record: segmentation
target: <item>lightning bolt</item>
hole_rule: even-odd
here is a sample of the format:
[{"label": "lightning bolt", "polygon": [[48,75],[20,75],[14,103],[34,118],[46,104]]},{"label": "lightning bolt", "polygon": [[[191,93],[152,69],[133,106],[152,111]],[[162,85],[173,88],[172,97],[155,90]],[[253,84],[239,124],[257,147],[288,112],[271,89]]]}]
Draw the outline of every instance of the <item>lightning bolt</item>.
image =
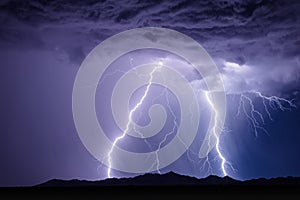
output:
[{"label": "lightning bolt", "polygon": [[160,165],[159,159],[158,152],[162,145],[167,139],[169,135],[170,135],[174,132],[177,127],[178,129],[178,125],[176,121],[177,118],[175,114],[170,105],[170,103],[168,93],[166,93],[167,105],[173,117],[173,127],[171,131],[169,132],[164,136],[163,140],[161,140],[156,151],[155,150],[156,157],[157,171],[160,175],[161,173],[159,169],[159,165]]},{"label": "lightning bolt", "polygon": [[110,178],[111,178],[111,170],[112,160],[111,155],[115,147],[119,140],[123,139],[126,135],[130,128],[130,124],[132,123],[132,116],[135,111],[140,107],[147,96],[149,92],[150,86],[152,85],[153,77],[154,73],[163,66],[161,62],[159,62],[159,65],[152,70],[150,74],[150,78],[145,91],[142,97],[139,101],[129,113],[129,119],[127,123],[126,127],[122,135],[121,135],[115,139],[112,145],[112,147],[108,153],[108,164],[107,177]]},{"label": "lightning bolt", "polygon": [[[277,110],[278,108],[283,111],[290,110],[292,109],[290,108],[296,108],[296,106],[293,102],[293,100],[290,100],[276,96],[266,96],[261,93],[262,92],[254,91],[247,91],[241,94],[240,95],[239,104],[237,112],[235,118],[239,116],[241,112],[243,112],[247,119],[249,124],[253,129],[255,135],[257,138],[258,134],[259,130],[260,130],[268,134],[267,130],[261,126],[266,123],[263,114],[259,111],[258,111],[254,105],[252,98],[251,100],[251,95],[253,95],[261,99],[265,111],[268,117],[272,122],[273,120],[270,109]],[[250,108],[250,110],[247,110],[247,104]]]},{"label": "lightning bolt", "polygon": [[[273,119],[271,113],[271,109],[275,110],[279,109],[283,111],[289,110],[296,107],[292,100],[290,100],[276,96],[264,96],[261,92],[255,91],[246,91],[239,94],[233,94],[235,95],[239,95],[239,100],[237,112],[235,116],[236,118],[242,113],[244,114],[249,124],[252,128],[256,137],[260,130],[268,134],[267,130],[263,126],[265,123],[265,119],[264,114],[257,109],[253,101],[253,97],[260,98],[262,102],[263,109],[267,116],[272,122]],[[227,168],[230,167],[234,171],[235,171],[230,162],[226,160],[226,159],[222,153],[220,145],[220,136],[218,132],[221,127],[218,127],[218,123],[219,117],[218,111],[213,102],[210,95],[210,91],[204,91],[205,97],[208,103],[212,113],[213,119],[213,125],[211,129],[211,133],[212,133],[210,137],[214,137],[216,141],[215,147],[217,156],[214,160],[218,157],[221,162],[222,176],[228,176]],[[132,117],[135,112],[143,103],[148,94],[153,81],[154,74],[158,69],[162,67],[162,62],[159,62],[158,66],[153,69],[150,73],[150,77],[145,91],[143,95],[139,101],[129,113],[129,119],[125,129],[121,135],[115,139],[109,152],[108,153],[108,167],[107,174],[108,178],[111,178],[111,173],[112,159],[111,155],[115,147],[120,140],[124,138],[130,129],[130,125],[132,124]],[[166,140],[167,140],[168,136],[172,134],[178,126],[176,119],[175,113],[171,110],[169,99],[167,95],[167,104],[169,108],[174,119],[173,124],[173,130],[172,130],[164,136],[163,140],[161,140],[155,153],[156,153],[156,171],[160,174],[159,168],[160,164],[158,153],[159,150]],[[203,164],[202,168],[203,167],[208,164],[208,170],[210,170],[211,166],[210,162],[207,157]],[[189,155],[187,152],[188,159],[194,161]],[[149,149],[151,145],[145,140],[149,147]],[[162,95],[166,93],[163,91]],[[223,134],[223,127],[221,132]],[[226,95],[232,95],[231,93]],[[191,116],[193,113],[191,110]]]},{"label": "lightning bolt", "polygon": [[217,130],[218,112],[210,98],[210,95],[208,91],[205,91],[205,95],[206,99],[210,106],[214,116],[214,124],[212,128],[212,132],[214,137],[215,137],[216,141],[216,150],[218,155],[221,160],[221,168],[224,176],[227,176],[227,174],[225,166],[226,162],[227,163],[226,159],[222,154],[220,150],[220,140],[218,135],[217,134]]},{"label": "lightning bolt", "polygon": [[[259,130],[260,130],[268,134],[267,130],[263,126],[265,123],[265,119],[263,114],[255,106],[251,97],[255,96],[256,97],[262,99],[263,108],[269,119],[273,120],[270,109],[276,110],[279,109],[283,111],[290,110],[297,107],[293,102],[294,100],[290,100],[276,96],[264,96],[261,92],[255,91],[247,91],[237,95],[239,95],[239,104],[237,112],[235,118],[243,112],[246,117],[256,136],[258,136]],[[228,175],[226,170],[226,166],[230,167],[233,171],[237,171],[235,170],[230,162],[228,162],[222,153],[220,147],[220,136],[218,136],[217,131],[219,127],[217,125],[218,115],[218,111],[215,107],[210,97],[210,91],[204,91],[206,99],[213,113],[214,121],[213,126],[211,130],[212,131],[212,135],[216,140],[216,146],[215,146],[217,154],[221,161],[221,169],[224,177]],[[208,165],[208,171],[211,167],[208,157],[204,160],[203,169],[205,165]]]},{"label": "lightning bolt", "polygon": [[[250,91],[260,97],[263,101],[263,102],[265,109],[269,116],[272,121],[272,119],[270,115],[270,113],[267,108],[265,101],[267,100],[269,102],[269,106],[273,109],[276,110],[276,107],[280,107],[278,108],[283,111],[287,110],[291,110],[291,108],[296,108],[296,105],[293,103],[294,99],[290,100],[284,99],[286,98],[282,98],[275,96],[271,96],[269,97],[262,95],[262,93],[255,91]],[[288,107],[284,105],[284,104],[288,105]]]},{"label": "lightning bolt", "polygon": [[[244,94],[241,94],[239,104],[238,110],[236,115],[235,118],[240,115],[241,111],[242,110],[246,117],[249,123],[249,125],[253,127],[254,133],[257,138],[258,134],[258,130],[262,130],[264,132],[268,134],[268,133],[265,128],[262,127],[259,122],[257,118],[258,117],[264,125],[265,121],[261,113],[257,110],[256,110],[254,105],[252,99]],[[269,117],[271,117],[269,110],[267,108],[265,102],[264,105],[265,109],[268,114]],[[246,104],[246,100],[250,106],[250,111],[247,111]]]}]

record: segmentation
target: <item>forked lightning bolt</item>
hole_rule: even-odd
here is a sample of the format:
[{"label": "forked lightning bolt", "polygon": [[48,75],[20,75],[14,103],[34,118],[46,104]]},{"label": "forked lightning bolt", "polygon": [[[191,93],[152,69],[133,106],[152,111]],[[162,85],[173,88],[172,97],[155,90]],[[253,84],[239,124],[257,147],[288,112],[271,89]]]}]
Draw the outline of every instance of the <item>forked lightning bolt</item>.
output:
[{"label": "forked lightning bolt", "polygon": [[[291,110],[291,108],[296,108],[296,106],[293,102],[293,98],[292,100],[289,100],[275,96],[269,96],[269,97],[262,95],[262,93],[255,91],[250,91],[255,94],[261,98],[262,98],[265,109],[269,116],[272,121],[272,119],[270,115],[270,113],[266,105],[265,101],[267,100],[269,102],[269,106],[273,109],[275,110],[278,106],[279,108],[279,109],[283,111],[287,110]],[[285,104],[287,105],[284,105]]]},{"label": "forked lightning bolt", "polygon": [[[278,108],[283,111],[287,110],[291,110],[291,108],[296,108],[296,106],[293,102],[293,100],[287,100],[287,99],[275,96],[266,96],[261,93],[262,92],[254,91],[248,91],[241,94],[240,93],[240,97],[238,109],[236,116],[237,117],[242,112],[243,112],[247,119],[249,123],[249,124],[253,129],[254,133],[257,138],[258,134],[259,129],[267,134],[268,134],[267,130],[261,126],[265,123],[265,120],[262,113],[258,111],[255,107],[252,98],[251,100],[251,95],[261,98],[264,110],[268,116],[269,120],[273,120],[272,116],[271,115],[270,108],[274,110],[278,109]],[[250,108],[250,110],[247,110],[247,104]]]},{"label": "forked lightning bolt", "polygon": [[[241,109],[242,109],[249,123],[252,127],[254,131],[256,138],[258,135],[258,130],[262,130],[264,132],[268,134],[268,133],[265,128],[262,127],[259,122],[257,118],[257,115],[259,119],[264,125],[265,121],[262,114],[258,111],[256,110],[254,105],[252,99],[244,94],[241,94],[239,104],[238,110],[236,116],[236,117],[241,113]],[[270,119],[271,116],[265,104],[264,103],[265,109]],[[248,102],[249,106],[250,104],[250,111],[247,111],[246,104]],[[246,102],[244,101],[248,101]]]},{"label": "forked lightning bolt", "polygon": [[[292,102],[294,101],[283,98],[275,96],[264,96],[261,92],[255,91],[247,91],[239,94],[240,98],[239,100],[239,104],[236,116],[243,112],[247,119],[249,123],[252,127],[256,137],[258,135],[258,131],[260,130],[268,134],[267,130],[262,126],[265,122],[263,114],[257,110],[252,100],[251,95],[261,98],[264,110],[270,120],[274,120],[271,115],[270,108],[274,110],[279,109],[283,111],[287,110],[291,110],[291,108],[296,108],[296,105]],[[210,106],[213,113],[214,119],[214,125],[212,129],[212,133],[216,140],[216,149],[218,156],[221,160],[221,168],[224,176],[227,176],[226,165],[227,165],[234,171],[235,171],[230,162],[227,161],[220,150],[220,136],[217,135],[217,129],[221,127],[217,127],[218,111],[211,100],[210,96],[208,91],[205,91],[205,95],[206,99]],[[250,110],[247,109],[247,105],[249,106]]]},{"label": "forked lightning bolt", "polygon": [[168,136],[169,136],[174,132],[177,127],[178,129],[178,123],[177,125],[176,119],[177,119],[175,114],[170,105],[170,103],[169,99],[168,94],[166,94],[167,100],[167,105],[173,117],[173,127],[171,131],[165,135],[164,139],[160,142],[158,147],[156,151],[155,150],[156,157],[157,171],[160,175],[161,173],[159,169],[160,164],[159,159],[158,152],[160,149],[163,143],[167,140]]},{"label": "forked lightning bolt", "polygon": [[[258,110],[256,108],[251,97],[255,96],[261,98],[264,110],[270,120],[274,120],[271,115],[270,108],[274,110],[279,109],[283,111],[288,110],[292,110],[290,109],[297,106],[291,101],[284,98],[279,97],[275,96],[266,96],[261,93],[257,91],[247,91],[240,94],[235,94],[239,96],[239,104],[237,112],[236,117],[242,113],[244,113],[256,136],[258,135],[258,131],[260,130],[266,133],[268,133],[263,126],[265,119],[263,114]],[[221,152],[220,145],[220,137],[217,130],[223,127],[218,127],[218,119],[219,121],[218,111],[210,97],[210,91],[204,91],[206,99],[211,109],[214,120],[213,126],[211,130],[212,136],[217,140],[215,146],[217,154],[221,161],[221,168],[223,176],[227,176],[226,166],[228,166],[235,171],[230,162],[228,162]],[[139,101],[129,113],[129,119],[123,134],[116,138],[113,143],[112,147],[108,153],[108,167],[107,174],[108,178],[111,178],[111,170],[112,160],[111,155],[116,145],[119,141],[125,137],[129,130],[132,122],[132,117],[134,113],[142,104],[147,96],[149,92],[150,87],[152,84],[154,74],[158,69],[162,67],[162,63],[159,61],[159,65],[152,70],[150,74],[150,78],[145,91],[143,95]],[[172,112],[174,119],[174,126],[172,131],[168,133],[160,143],[158,148],[156,152],[156,156],[157,172],[160,173],[159,166],[158,151],[169,135],[174,131],[177,126],[176,117],[174,113]],[[170,108],[171,112],[173,110]],[[168,104],[169,107],[169,101]],[[207,159],[209,165],[210,165]]]},{"label": "forked lightning bolt", "polygon": [[226,162],[227,162],[225,158],[222,154],[220,150],[220,140],[218,135],[217,134],[217,129],[221,127],[217,127],[218,117],[218,111],[215,107],[213,103],[210,98],[210,95],[208,91],[205,92],[206,99],[210,106],[213,113],[214,119],[214,124],[212,128],[212,131],[213,135],[216,139],[216,149],[217,153],[220,158],[222,162],[221,163],[221,168],[224,176],[227,176],[227,173],[225,167]]},{"label": "forked lightning bolt", "polygon": [[111,168],[112,160],[111,155],[118,141],[124,138],[129,130],[130,126],[130,125],[132,122],[132,116],[135,111],[141,106],[145,98],[146,98],[153,80],[153,76],[155,72],[156,71],[162,67],[162,63],[160,62],[159,61],[159,65],[152,70],[150,74],[150,78],[145,91],[142,97],[139,101],[129,113],[128,121],[125,129],[122,135],[116,138],[113,143],[112,146],[112,147],[108,153],[108,167],[107,174],[108,178],[111,178]]}]

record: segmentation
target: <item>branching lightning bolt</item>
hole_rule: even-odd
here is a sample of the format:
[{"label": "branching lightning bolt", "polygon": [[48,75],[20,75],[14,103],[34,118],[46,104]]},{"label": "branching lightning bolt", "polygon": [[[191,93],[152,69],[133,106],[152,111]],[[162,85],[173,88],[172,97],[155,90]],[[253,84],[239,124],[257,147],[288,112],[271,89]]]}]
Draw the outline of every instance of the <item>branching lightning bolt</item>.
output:
[{"label": "branching lightning bolt", "polygon": [[[262,102],[264,109],[270,120],[273,120],[269,107],[273,109],[274,110],[278,109],[278,108],[283,111],[287,110],[291,110],[291,108],[296,108],[296,106],[293,102],[293,100],[290,100],[283,98],[275,96],[266,96],[261,93],[262,92],[254,91],[248,91],[241,94],[240,95],[238,110],[236,114],[236,117],[240,115],[241,112],[243,112],[247,119],[249,123],[249,124],[253,129],[254,133],[257,138],[258,134],[259,129],[267,134],[268,134],[267,130],[261,126],[266,123],[262,113],[257,110],[254,105],[253,101],[250,96],[250,95],[254,95],[262,99]],[[249,112],[246,107],[247,102],[250,108]]]},{"label": "branching lightning bolt", "polygon": [[127,123],[126,127],[122,135],[121,135],[115,139],[112,145],[112,147],[108,153],[108,167],[107,174],[108,178],[111,178],[111,168],[112,160],[111,155],[114,149],[114,148],[119,140],[123,139],[126,135],[130,128],[130,124],[132,123],[132,116],[135,111],[141,106],[145,98],[146,98],[153,80],[153,76],[156,71],[162,67],[162,63],[160,62],[159,61],[159,65],[152,70],[150,74],[150,78],[145,91],[142,97],[139,101],[129,113],[129,119]]},{"label": "branching lightning bolt", "polygon": [[[254,131],[256,137],[258,135],[258,131],[260,130],[268,134],[267,130],[263,126],[265,123],[265,119],[263,113],[256,109],[256,108],[251,97],[255,96],[261,98],[264,110],[270,120],[273,120],[271,113],[270,108],[274,110],[279,109],[283,111],[290,110],[292,108],[296,108],[296,106],[293,102],[293,100],[290,100],[276,96],[264,96],[261,92],[255,91],[248,91],[238,94],[240,98],[239,99],[239,103],[238,110],[236,114],[236,118],[241,112],[243,112]],[[214,119],[213,126],[211,130],[212,132],[211,136],[215,137],[216,141],[215,147],[217,154],[221,161],[221,167],[223,175],[227,176],[228,174],[226,170],[226,166],[229,166],[234,172],[235,170],[229,161],[228,162],[222,153],[220,147],[220,137],[217,133],[218,128],[218,111],[215,107],[210,97],[210,91],[204,91],[206,99],[213,113]],[[207,163],[210,170],[210,163],[207,157],[203,166]],[[229,95],[231,94],[226,94]]]},{"label": "branching lightning bolt", "polygon": [[166,94],[167,100],[167,105],[173,117],[173,127],[171,131],[165,135],[163,140],[159,143],[157,150],[155,151],[156,155],[157,172],[160,174],[161,173],[159,169],[159,165],[160,165],[159,159],[158,152],[162,145],[167,139],[169,135],[170,135],[174,132],[177,127],[178,129],[178,123],[177,125],[176,119],[177,119],[175,114],[170,105],[168,94]]},{"label": "branching lightning bolt", "polygon": [[225,158],[222,154],[220,150],[220,140],[218,134],[217,136],[217,132],[218,112],[210,98],[209,92],[207,91],[206,90],[205,94],[207,101],[209,104],[213,113],[214,117],[214,124],[212,128],[212,131],[213,135],[216,139],[216,149],[217,153],[220,158],[222,162],[221,163],[221,168],[224,176],[227,176],[227,173],[225,167],[226,162],[227,162]]},{"label": "branching lightning bolt", "polygon": [[[252,99],[244,94],[241,94],[239,104],[238,111],[236,115],[236,117],[241,113],[241,109],[242,109],[250,125],[252,126],[256,137],[258,136],[258,130],[262,130],[264,132],[268,134],[268,133],[265,128],[262,127],[258,121],[258,120],[256,117],[257,115],[263,124],[265,123],[265,121],[261,113],[255,109]],[[250,113],[246,108],[246,103],[245,101],[246,99],[250,106]],[[271,116],[265,104],[264,105],[267,113],[270,118]]]},{"label": "branching lightning bolt", "polygon": [[[272,119],[270,115],[270,113],[266,105],[265,101],[267,100],[269,102],[269,106],[273,109],[275,110],[277,105],[278,108],[283,111],[287,110],[291,110],[291,108],[296,108],[296,105],[293,103],[294,99],[290,100],[284,99],[286,98],[282,98],[275,96],[271,96],[269,97],[262,95],[262,93],[255,91],[250,91],[255,94],[261,98],[262,98],[265,109],[269,116],[272,121]],[[284,103],[287,104],[289,107],[284,106],[283,102]]]},{"label": "branching lightning bolt", "polygon": [[[264,96],[261,92],[255,91],[247,91],[237,95],[239,95],[239,102],[236,117],[243,113],[248,121],[249,124],[252,128],[256,136],[258,136],[258,132],[262,131],[268,134],[267,130],[263,126],[265,123],[265,119],[263,113],[258,110],[254,104],[253,100],[253,96],[260,98],[262,101],[263,108],[269,120],[273,120],[270,109],[274,110],[279,109],[283,111],[287,110],[291,110],[291,108],[296,107],[292,100],[287,99],[275,96]],[[213,125],[211,129],[211,133],[212,133],[210,137],[214,137],[216,140],[215,148],[217,153],[217,157],[215,159],[219,157],[221,164],[221,168],[223,176],[227,176],[228,174],[226,167],[231,167],[232,170],[235,171],[230,162],[228,162],[222,153],[220,146],[220,136],[218,133],[222,127],[218,127],[218,119],[219,121],[218,111],[211,99],[210,94],[211,91],[204,91],[205,96],[206,100],[210,106],[213,117]],[[115,147],[120,140],[124,138],[130,129],[130,125],[132,124],[132,117],[134,113],[143,103],[149,92],[150,86],[152,85],[154,73],[163,65],[159,61],[159,65],[153,69],[150,73],[150,77],[145,91],[143,95],[139,101],[129,113],[129,119],[125,129],[121,135],[115,139],[109,152],[108,153],[108,167],[107,174],[108,178],[111,178],[111,173],[112,159],[111,155]],[[168,136],[172,134],[178,126],[176,119],[175,113],[172,111],[168,97],[167,98],[167,103],[172,115],[174,118],[173,124],[173,128],[170,132],[166,134],[162,141],[161,140],[156,151],[156,164],[157,172],[160,173],[159,167],[160,163],[158,155],[158,151],[166,140]],[[203,163],[208,165],[209,170],[211,167],[210,163],[207,158]],[[189,160],[194,161],[189,156],[189,154],[187,154]],[[145,140],[150,149],[151,145]],[[164,91],[162,94],[166,94]],[[193,113],[191,111],[191,116]],[[133,127],[136,131],[135,127]]]}]

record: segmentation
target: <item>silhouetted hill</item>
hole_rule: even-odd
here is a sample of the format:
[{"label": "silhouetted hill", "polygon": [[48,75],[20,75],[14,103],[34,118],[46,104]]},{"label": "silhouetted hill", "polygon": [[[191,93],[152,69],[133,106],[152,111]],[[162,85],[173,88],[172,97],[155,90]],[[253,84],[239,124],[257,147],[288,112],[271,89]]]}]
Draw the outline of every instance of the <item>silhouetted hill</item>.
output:
[{"label": "silhouetted hill", "polygon": [[0,197],[3,196],[13,199],[13,197],[26,197],[40,199],[48,198],[53,199],[68,199],[72,198],[89,199],[107,199],[144,199],[198,199],[227,199],[228,196],[230,200],[237,199],[300,199],[300,178],[287,177],[283,178],[263,179],[258,179],[246,181],[235,180],[229,177],[225,177],[209,176],[205,178],[199,179],[170,172],[162,175],[156,174],[147,174],[129,178],[115,178],[98,181],[74,180],[62,180],[54,179],[33,187],[0,188]]},{"label": "silhouetted hill", "polygon": [[193,177],[181,175],[171,172],[164,174],[147,174],[134,177],[130,178],[114,178],[103,180],[97,181],[75,180],[63,180],[53,179],[37,186],[42,187],[61,186],[66,187],[89,186],[216,186],[220,185],[227,186],[242,186],[272,186],[287,185],[300,186],[300,178],[288,177],[282,178],[278,178],[266,179],[264,178],[245,181],[241,181],[233,179],[229,177],[208,176],[208,177],[200,179]]}]

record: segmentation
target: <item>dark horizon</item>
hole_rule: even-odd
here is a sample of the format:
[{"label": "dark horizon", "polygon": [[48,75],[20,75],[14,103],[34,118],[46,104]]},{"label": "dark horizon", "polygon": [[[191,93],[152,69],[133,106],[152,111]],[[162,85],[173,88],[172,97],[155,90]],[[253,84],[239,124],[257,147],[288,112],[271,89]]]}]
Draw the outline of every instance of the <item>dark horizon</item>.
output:
[{"label": "dark horizon", "polygon": [[270,186],[295,186],[300,187],[300,177],[290,177],[292,176],[284,177],[270,178],[268,179],[264,178],[260,178],[242,181],[233,179],[228,176],[224,177],[220,177],[215,175],[210,175],[206,177],[202,178],[198,178],[185,175],[181,175],[173,172],[169,172],[165,174],[157,174],[149,173],[137,176],[124,178],[113,178],[95,181],[80,180],[74,179],[67,180],[55,179],[50,180],[40,184],[33,186],[36,187],[76,187],[80,186],[91,187],[99,186],[97,187],[110,186],[177,186],[215,186],[219,185],[228,186]]}]

